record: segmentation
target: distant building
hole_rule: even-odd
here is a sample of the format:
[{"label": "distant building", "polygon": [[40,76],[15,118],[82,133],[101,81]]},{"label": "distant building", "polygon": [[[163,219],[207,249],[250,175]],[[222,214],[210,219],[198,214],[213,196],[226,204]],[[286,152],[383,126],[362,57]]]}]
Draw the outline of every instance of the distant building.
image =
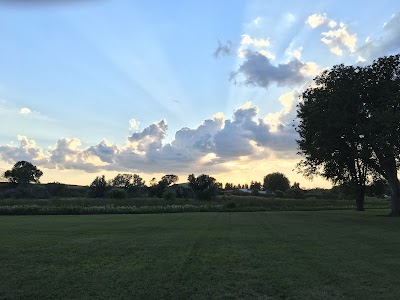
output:
[{"label": "distant building", "polygon": [[[258,190],[258,193],[264,195],[273,195],[274,193],[274,192],[267,190],[262,191]],[[249,189],[237,189],[240,190],[242,192],[246,193],[250,193],[253,191]]]}]

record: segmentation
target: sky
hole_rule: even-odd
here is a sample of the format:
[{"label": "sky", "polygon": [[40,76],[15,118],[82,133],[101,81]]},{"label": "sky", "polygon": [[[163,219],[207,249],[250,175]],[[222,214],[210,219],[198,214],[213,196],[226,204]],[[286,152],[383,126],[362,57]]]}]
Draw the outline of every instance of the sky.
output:
[{"label": "sky", "polygon": [[400,2],[391,0],[371,1],[315,1],[311,0],[283,1],[247,0],[195,1],[63,0],[59,1],[41,0],[2,0],[0,4],[0,127],[0,172],[9,169],[19,160],[30,161],[44,172],[41,181],[88,185],[97,175],[104,174],[108,180],[120,173],[137,173],[148,182],[154,177],[159,178],[164,174],[178,174],[182,183],[186,181],[188,174],[210,174],[220,182],[249,183],[253,180],[262,181],[264,176],[273,172],[281,172],[304,188],[329,187],[329,182],[317,177],[310,181],[297,172],[296,165],[302,158],[297,154],[296,111],[301,93],[311,85],[315,76],[336,64],[355,65],[369,64],[377,57],[400,53]]}]

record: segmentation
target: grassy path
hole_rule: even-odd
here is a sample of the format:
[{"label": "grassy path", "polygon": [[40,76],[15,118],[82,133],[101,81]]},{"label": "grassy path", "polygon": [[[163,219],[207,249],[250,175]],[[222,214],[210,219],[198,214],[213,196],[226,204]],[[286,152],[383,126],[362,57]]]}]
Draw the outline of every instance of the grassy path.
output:
[{"label": "grassy path", "polygon": [[398,272],[400,268],[400,219],[383,217],[385,210],[376,210],[363,213],[348,211],[293,212],[160,214],[144,215],[35,216],[5,216],[0,218],[0,299],[220,299],[400,299]]}]

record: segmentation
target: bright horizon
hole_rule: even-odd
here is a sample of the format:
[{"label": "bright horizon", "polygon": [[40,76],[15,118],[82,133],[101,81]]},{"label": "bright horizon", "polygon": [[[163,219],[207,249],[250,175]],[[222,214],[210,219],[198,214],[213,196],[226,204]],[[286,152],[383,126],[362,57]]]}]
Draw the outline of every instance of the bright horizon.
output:
[{"label": "bright horizon", "polygon": [[19,160],[30,161],[45,173],[40,181],[89,185],[97,175],[104,174],[109,180],[119,173],[137,173],[148,183],[155,176],[158,180],[165,174],[177,174],[184,183],[189,174],[209,174],[222,183],[249,184],[253,180],[262,182],[265,175],[274,172],[282,172],[293,182],[300,182],[301,188],[330,187],[330,183],[318,177],[310,182],[294,170],[301,157],[296,154],[296,106],[299,102],[298,96],[312,83],[312,79],[323,70],[342,63],[347,65],[368,64],[378,57],[400,53],[400,4],[390,1],[351,3],[344,1],[300,1],[284,3],[280,1],[184,1],[145,1],[86,1],[64,1],[53,5],[48,1],[40,1],[35,5],[0,3],[0,125],[5,129],[0,136],[0,172],[11,168]]}]

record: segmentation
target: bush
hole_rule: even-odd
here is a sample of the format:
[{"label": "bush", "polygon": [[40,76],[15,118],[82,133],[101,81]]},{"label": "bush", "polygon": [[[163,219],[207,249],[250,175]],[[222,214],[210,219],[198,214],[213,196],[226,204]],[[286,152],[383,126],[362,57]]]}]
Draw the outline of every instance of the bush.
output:
[{"label": "bush", "polygon": [[303,199],[304,197],[304,192],[300,189],[294,188],[293,188],[286,190],[286,192],[285,193],[287,198],[296,199]]},{"label": "bush", "polygon": [[275,193],[276,197],[281,198],[286,198],[286,194],[282,191],[280,190],[276,190]]},{"label": "bush", "polygon": [[177,194],[176,193],[176,192],[170,189],[166,190],[163,194],[164,195],[162,195],[165,200],[172,200],[176,199]]},{"label": "bush", "polygon": [[123,189],[118,188],[114,188],[107,192],[107,197],[117,199],[122,199],[127,198],[127,194],[125,190]]}]

